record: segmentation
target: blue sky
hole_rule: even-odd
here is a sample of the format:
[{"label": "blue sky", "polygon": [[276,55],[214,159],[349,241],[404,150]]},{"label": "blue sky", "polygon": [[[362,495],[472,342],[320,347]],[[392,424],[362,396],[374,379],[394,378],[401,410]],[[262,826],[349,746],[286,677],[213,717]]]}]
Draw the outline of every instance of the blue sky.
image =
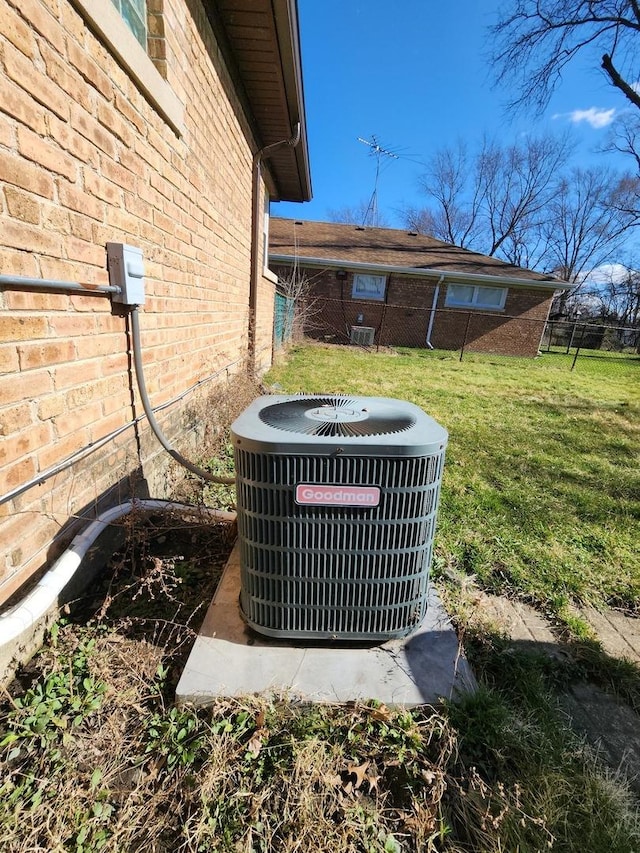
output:
[{"label": "blue sky", "polygon": [[514,120],[504,111],[510,92],[494,88],[487,56],[491,45],[487,28],[496,18],[500,0],[471,0],[440,2],[433,0],[357,0],[298,0],[309,146],[314,200],[304,204],[279,203],[272,206],[273,215],[319,220],[330,219],[330,211],[368,201],[374,189],[376,160],[358,137],[369,139],[375,135],[381,145],[401,156],[397,159],[381,158],[381,173],[378,185],[378,207],[392,227],[402,225],[401,210],[404,205],[421,206],[425,200],[418,189],[421,163],[439,148],[465,138],[471,150],[485,135],[509,143],[528,132],[561,132],[570,128],[577,144],[574,165],[605,164],[625,169],[626,159],[596,152],[605,142],[610,121],[625,106],[622,97],[606,81],[595,56],[578,57],[542,117],[520,116]]}]

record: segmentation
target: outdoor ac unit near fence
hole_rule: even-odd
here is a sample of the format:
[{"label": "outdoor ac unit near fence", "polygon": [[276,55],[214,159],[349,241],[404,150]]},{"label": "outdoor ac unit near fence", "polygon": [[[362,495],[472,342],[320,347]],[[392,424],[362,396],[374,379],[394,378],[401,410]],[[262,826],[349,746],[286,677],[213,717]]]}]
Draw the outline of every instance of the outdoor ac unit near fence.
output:
[{"label": "outdoor ac unit near fence", "polygon": [[257,398],[231,426],[236,472],[238,530],[241,560],[241,606],[245,620],[257,632],[273,637],[373,641],[405,636],[417,628],[426,613],[429,569],[447,436],[446,430],[414,404],[388,398],[332,396],[292,396],[273,395]]},{"label": "outdoor ac unit near fence", "polygon": [[350,343],[354,345],[363,346],[373,346],[375,342],[375,327],[357,326],[351,326]]}]

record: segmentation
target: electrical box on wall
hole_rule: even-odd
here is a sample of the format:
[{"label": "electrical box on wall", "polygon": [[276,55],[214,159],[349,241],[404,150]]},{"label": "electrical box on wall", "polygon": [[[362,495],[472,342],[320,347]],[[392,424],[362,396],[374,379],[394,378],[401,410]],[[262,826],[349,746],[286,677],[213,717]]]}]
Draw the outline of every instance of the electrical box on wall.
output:
[{"label": "electrical box on wall", "polygon": [[140,248],[120,243],[108,242],[107,247],[107,266],[111,285],[119,287],[121,292],[113,295],[113,301],[129,305],[143,305],[145,301],[144,284],[144,266],[143,253]]}]

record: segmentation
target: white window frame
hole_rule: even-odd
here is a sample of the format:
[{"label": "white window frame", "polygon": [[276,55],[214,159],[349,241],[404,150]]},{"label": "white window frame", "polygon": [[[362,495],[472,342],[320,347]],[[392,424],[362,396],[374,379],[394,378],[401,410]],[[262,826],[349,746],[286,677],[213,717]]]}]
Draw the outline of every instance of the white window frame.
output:
[{"label": "white window frame", "polygon": [[70,0],[89,26],[105,44],[159,113],[179,137],[185,134],[184,118],[184,106],[153,64],[146,51],[133,34],[112,2],[103,0]]},{"label": "white window frame", "polygon": [[262,275],[276,285],[279,281],[278,277],[269,267],[269,241],[270,219],[270,200],[269,193],[266,187],[264,189],[264,202],[262,226],[262,242],[263,258]]},{"label": "white window frame", "polygon": [[[491,311],[500,311],[504,309],[508,292],[508,288],[497,285],[476,285],[468,283],[461,282],[448,284],[445,300],[445,307],[473,308]],[[499,305],[484,302],[482,298],[482,293],[486,290],[501,290],[501,299]],[[472,288],[471,300],[463,300],[456,297],[452,289],[456,287]]]},{"label": "white window frame", "polygon": [[384,301],[386,292],[387,276],[367,273],[355,273],[353,277],[352,290],[352,299],[357,300],[363,300]]}]

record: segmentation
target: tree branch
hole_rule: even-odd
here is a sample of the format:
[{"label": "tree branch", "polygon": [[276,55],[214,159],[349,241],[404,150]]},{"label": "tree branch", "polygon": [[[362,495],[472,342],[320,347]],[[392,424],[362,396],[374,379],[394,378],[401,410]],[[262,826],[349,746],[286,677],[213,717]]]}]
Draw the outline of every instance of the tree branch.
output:
[{"label": "tree branch", "polygon": [[623,79],[613,64],[611,58],[608,54],[604,54],[602,58],[602,67],[610,79],[613,85],[621,91],[634,106],[640,108],[640,94]]}]

